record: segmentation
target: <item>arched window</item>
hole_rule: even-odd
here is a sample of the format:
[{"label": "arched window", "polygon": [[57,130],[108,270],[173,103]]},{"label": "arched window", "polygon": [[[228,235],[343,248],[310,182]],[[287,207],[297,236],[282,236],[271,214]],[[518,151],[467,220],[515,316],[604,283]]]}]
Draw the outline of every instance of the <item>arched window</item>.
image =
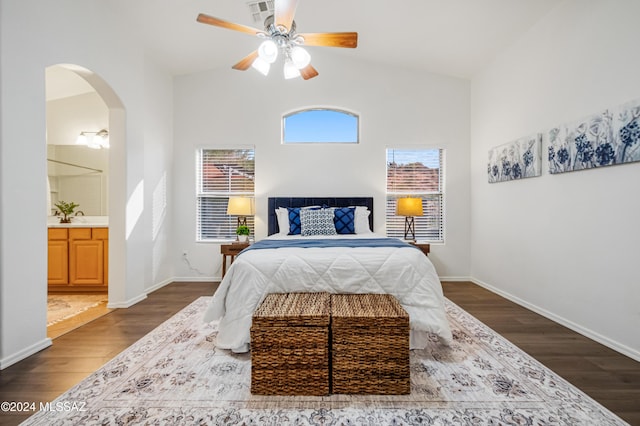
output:
[{"label": "arched window", "polygon": [[359,143],[359,118],[357,114],[342,110],[327,108],[309,108],[284,115],[282,126],[282,140],[284,144],[295,143]]}]

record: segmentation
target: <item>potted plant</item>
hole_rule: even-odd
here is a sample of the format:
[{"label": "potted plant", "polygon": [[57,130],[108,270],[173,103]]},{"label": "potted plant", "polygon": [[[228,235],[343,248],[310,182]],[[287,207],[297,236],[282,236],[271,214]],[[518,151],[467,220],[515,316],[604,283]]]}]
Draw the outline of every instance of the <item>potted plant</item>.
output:
[{"label": "potted plant", "polygon": [[71,223],[71,218],[69,217],[79,205],[73,202],[68,203],[64,201],[58,201],[60,202],[53,204],[62,215],[60,219],[60,223]]},{"label": "potted plant", "polygon": [[236,233],[238,237],[238,241],[243,242],[247,242],[250,234],[250,228],[245,225],[241,225],[237,227],[236,232]]}]

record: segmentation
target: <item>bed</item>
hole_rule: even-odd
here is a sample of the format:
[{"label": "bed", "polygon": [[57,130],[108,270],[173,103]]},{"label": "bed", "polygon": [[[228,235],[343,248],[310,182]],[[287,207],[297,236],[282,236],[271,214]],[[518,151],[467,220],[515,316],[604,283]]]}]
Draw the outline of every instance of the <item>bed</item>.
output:
[{"label": "bed", "polygon": [[[373,197],[340,197],[306,198],[279,197],[268,199],[268,237],[255,243],[238,255],[224,277],[204,315],[205,322],[219,320],[217,347],[243,353],[249,349],[252,314],[267,294],[287,292],[374,293],[393,294],[409,314],[411,331],[410,346],[413,350],[423,348],[429,339],[438,338],[445,346],[451,343],[452,337],[444,309],[444,298],[441,285],[432,263],[419,249],[402,241],[373,233]],[[335,235],[323,235],[331,232],[329,220],[333,223]]]}]

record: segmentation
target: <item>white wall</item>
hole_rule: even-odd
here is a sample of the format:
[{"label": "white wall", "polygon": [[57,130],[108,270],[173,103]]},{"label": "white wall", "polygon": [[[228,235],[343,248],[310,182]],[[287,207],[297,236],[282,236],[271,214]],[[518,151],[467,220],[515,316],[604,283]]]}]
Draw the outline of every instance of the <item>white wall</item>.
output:
[{"label": "white wall", "polygon": [[640,163],[636,163],[549,176],[547,157],[548,141],[543,142],[543,176],[514,182],[488,184],[486,170],[488,148],[537,132],[544,132],[553,126],[572,121],[640,97],[640,57],[638,53],[640,2],[633,0],[569,0],[559,5],[471,82],[471,275],[479,282],[628,355],[640,360],[640,276],[638,269],[640,230],[640,193],[636,187],[640,181]]},{"label": "white wall", "polygon": [[[75,145],[80,132],[96,132],[102,129],[108,128],[109,121],[108,109],[104,102],[96,92],[89,92],[83,94],[50,100],[46,102],[47,137],[47,144],[60,145]],[[55,78],[52,83],[50,78],[49,84],[55,84]]]},{"label": "white wall", "polygon": [[174,275],[174,265],[168,261],[173,243],[170,239],[172,235],[172,193],[171,189],[173,162],[173,86],[172,77],[155,65],[152,60],[147,59],[144,66],[145,102],[144,164],[145,198],[144,210],[149,213],[145,215],[146,220],[144,241],[145,263],[145,291],[149,292],[171,281]]},{"label": "white wall", "polygon": [[[155,182],[145,182],[146,178],[154,179],[170,170],[167,159],[159,163],[145,161],[147,126],[155,126],[171,115],[170,101],[149,112],[147,106],[160,98],[164,102],[171,91],[171,81],[164,71],[145,59],[143,49],[122,19],[111,3],[94,0],[61,0],[54,2],[43,0],[12,0],[0,2],[0,91],[1,95],[0,164],[0,266],[0,369],[5,367],[51,344],[46,337],[46,287],[47,265],[46,218],[45,67],[56,64],[76,64],[95,73],[85,75],[111,108],[109,120],[110,142],[110,277],[109,306],[128,306],[145,297],[145,290],[154,285],[153,278],[161,282],[172,276],[168,270],[153,274],[149,267],[151,238],[149,201]],[[170,149],[171,126],[163,123],[160,127],[166,134],[153,149],[165,152]]]},{"label": "white wall", "polygon": [[[175,132],[175,232],[173,258],[177,265],[176,274],[180,279],[207,279],[220,276],[221,258],[218,244],[195,244],[195,151],[198,146],[226,147],[254,145],[256,158],[256,232],[258,239],[266,236],[267,196],[375,196],[375,230],[384,233],[385,188],[385,147],[442,147],[446,149],[446,244],[432,247],[431,257],[440,276],[468,278],[469,188],[469,83],[465,80],[360,62],[322,49],[313,49],[312,61],[321,74],[313,80],[283,80],[281,69],[274,68],[267,78],[252,70],[241,72],[228,68],[175,78],[174,128]],[[308,106],[329,106],[343,108],[360,114],[361,139],[358,145],[281,145],[280,140],[282,114]],[[183,250],[188,250],[189,264],[181,259]]]}]

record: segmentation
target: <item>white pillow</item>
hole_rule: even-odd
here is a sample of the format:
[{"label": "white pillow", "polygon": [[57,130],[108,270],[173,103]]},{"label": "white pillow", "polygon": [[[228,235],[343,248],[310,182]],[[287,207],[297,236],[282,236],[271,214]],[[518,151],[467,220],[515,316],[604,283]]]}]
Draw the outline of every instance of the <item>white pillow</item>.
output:
[{"label": "white pillow", "polygon": [[280,207],[275,210],[276,215],[279,229],[278,235],[288,235],[290,226],[289,221],[288,212],[287,208]]},{"label": "white pillow", "polygon": [[373,233],[369,226],[369,219],[370,212],[366,206],[355,206],[355,214],[354,218],[355,232],[356,234],[360,234]]}]

